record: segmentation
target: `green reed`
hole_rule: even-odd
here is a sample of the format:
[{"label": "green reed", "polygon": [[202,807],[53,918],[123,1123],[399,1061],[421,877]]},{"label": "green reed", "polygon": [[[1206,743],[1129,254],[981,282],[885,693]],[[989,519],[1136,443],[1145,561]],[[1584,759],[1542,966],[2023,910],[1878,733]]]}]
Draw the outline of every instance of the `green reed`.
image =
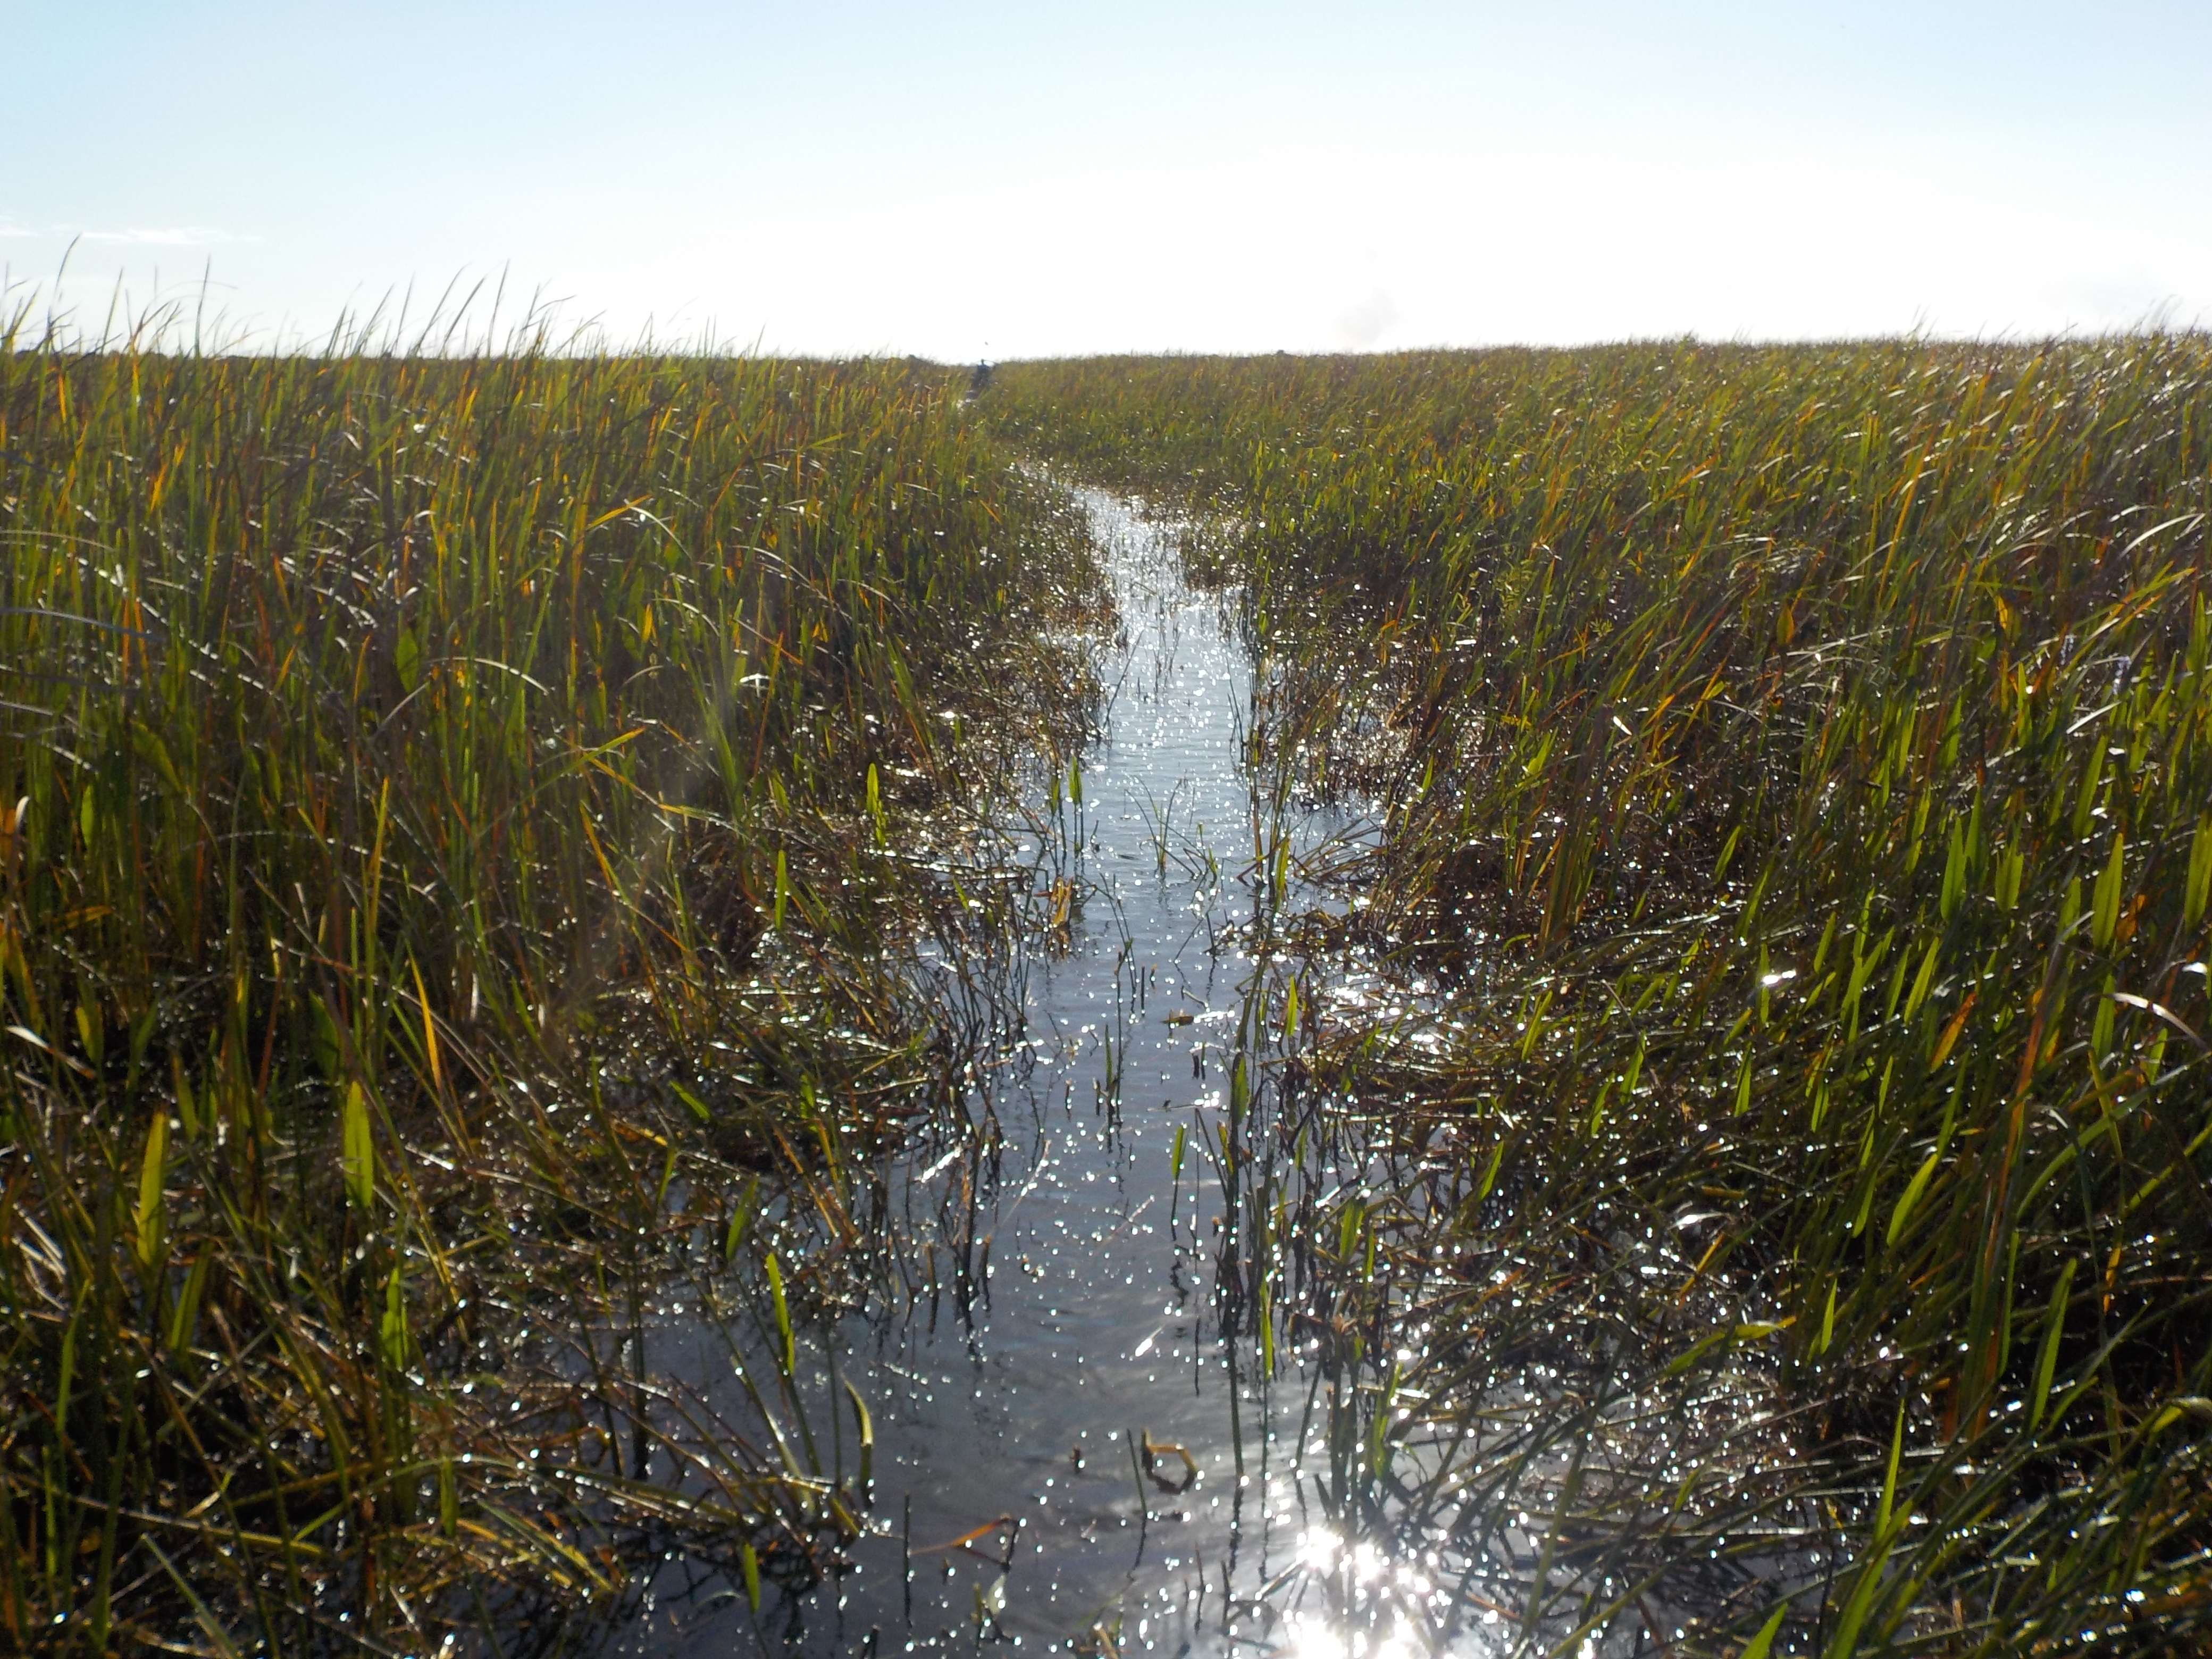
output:
[{"label": "green reed", "polygon": [[[799,1192],[904,1115],[945,1061],[892,947],[957,909],[922,853],[958,842],[1032,746],[1071,747],[1087,687],[1050,625],[1088,600],[1082,532],[993,453],[935,370],[661,356],[410,356],[342,338],[322,357],[220,357],[172,349],[157,329],[96,351],[32,332],[23,307],[0,327],[0,1646],[98,1653],[154,1638],[219,1651],[429,1650],[447,1631],[480,1627],[509,1656],[626,1604],[636,1562],[690,1547],[744,1575],[799,1575],[857,1523],[847,1471],[823,1468],[793,1394],[733,1429],[646,1364],[650,1328],[666,1295],[767,1316],[752,1224],[763,1176],[781,1170]],[[778,1316],[813,1270],[790,1258],[769,1265]]]},{"label": "green reed", "polygon": [[1416,1045],[1403,1028],[1339,1019],[1322,1036],[1316,1069],[1387,1133],[1394,1175],[1297,1246],[1322,1272],[1314,1343],[1370,1373],[1332,1429],[1331,1496],[1348,1525],[1398,1528],[1454,1563],[1459,1610],[1534,1650],[1632,1634],[1713,1652],[1764,1638],[1774,1652],[2186,1646],[2212,1625],[2212,1200],[2205,968],[2212,862],[2211,344],[2197,335],[2038,345],[1649,346],[1331,360],[1117,360],[1002,368],[989,396],[1000,428],[1049,459],[1213,514],[1195,562],[1245,586],[1243,604],[1306,784],[1374,796],[1387,830],[1353,933],[1385,959],[1441,983]]}]

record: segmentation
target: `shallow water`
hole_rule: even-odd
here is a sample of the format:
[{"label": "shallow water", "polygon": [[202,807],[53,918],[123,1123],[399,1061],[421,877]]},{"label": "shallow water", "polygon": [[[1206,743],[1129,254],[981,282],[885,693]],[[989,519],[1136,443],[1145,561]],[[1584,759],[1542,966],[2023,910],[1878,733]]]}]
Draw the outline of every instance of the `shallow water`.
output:
[{"label": "shallow water", "polygon": [[[1071,1642],[1123,1656],[1249,1644],[1279,1621],[1257,1595],[1299,1558],[1322,1522],[1300,1444],[1320,1432],[1319,1379],[1273,1353],[1272,1380],[1249,1332],[1221,1294],[1222,1260],[1250,1265],[1252,1225],[1225,1194],[1249,1188],[1249,1168],[1224,1185],[1218,1165],[1233,1054],[1249,1010],[1269,1011],[1283,969],[1254,945],[1274,910],[1315,907],[1295,872],[1365,828],[1334,809],[1285,809],[1244,765],[1254,672],[1221,599],[1181,581],[1170,535],[1121,502],[1083,497],[1109,556],[1122,632],[1101,664],[1109,691],[1103,737],[1079,759],[1079,805],[1066,784],[1041,793],[1038,822],[1053,826],[1026,849],[1048,913],[1068,897],[1060,948],[1018,950],[991,969],[1000,1041],[963,1105],[964,1133],[928,1128],[887,1172],[884,1192],[902,1235],[897,1287],[839,1328],[834,1351],[800,1355],[810,1419],[836,1417],[848,1471],[854,1451],[832,1370],[868,1401],[874,1434],[872,1503],[849,1568],[790,1595],[769,1585],[757,1616],[727,1581],[664,1574],[641,1624],[621,1644],[631,1651],[722,1653],[751,1640],[805,1652],[1015,1650]],[[690,1358],[665,1329],[657,1364],[689,1370],[708,1389],[728,1350],[704,1340]],[[1180,1179],[1172,1168],[1178,1127],[1186,1132]],[[1224,1338],[1222,1310],[1249,1334]]]}]

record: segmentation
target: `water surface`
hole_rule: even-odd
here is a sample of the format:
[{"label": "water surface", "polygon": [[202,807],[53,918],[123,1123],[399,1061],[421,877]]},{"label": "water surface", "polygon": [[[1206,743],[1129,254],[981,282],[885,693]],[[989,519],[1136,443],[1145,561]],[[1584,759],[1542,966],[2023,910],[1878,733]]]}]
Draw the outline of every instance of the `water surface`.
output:
[{"label": "water surface", "polygon": [[[1261,1638],[1282,1620],[1261,1595],[1315,1547],[1318,1492],[1296,1454],[1319,1430],[1321,1378],[1224,1331],[1224,1317],[1250,1333],[1254,1220],[1226,1197],[1218,1155],[1240,1042],[1261,1093],[1252,1019],[1270,1016],[1285,971],[1265,947],[1271,914],[1320,900],[1297,887],[1297,872],[1364,827],[1335,809],[1288,806],[1246,766],[1255,677],[1227,597],[1185,586],[1168,528],[1108,496],[1085,495],[1115,582],[1120,633],[1104,651],[1105,718],[1098,743],[1039,786],[1035,835],[1012,851],[1039,898],[1044,935],[994,964],[939,962],[949,996],[975,1000],[981,975],[996,1034],[954,1125],[926,1125],[889,1170],[886,1199],[902,1236],[892,1284],[802,1364],[826,1420],[834,1370],[868,1401],[874,1431],[873,1503],[846,1572],[789,1596],[769,1586],[757,1620],[726,1585],[699,1599],[659,1589],[639,1638],[650,1651],[726,1652],[750,1624],[770,1647],[827,1653],[1079,1647],[1123,1655],[1226,1649]],[[703,1344],[697,1365],[729,1363]]]}]

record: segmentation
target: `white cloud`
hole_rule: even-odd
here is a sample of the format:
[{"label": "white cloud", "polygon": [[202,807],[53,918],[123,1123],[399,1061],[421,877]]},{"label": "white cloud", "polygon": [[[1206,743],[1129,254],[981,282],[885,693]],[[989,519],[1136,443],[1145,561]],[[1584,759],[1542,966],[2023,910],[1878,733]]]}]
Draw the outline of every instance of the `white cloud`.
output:
[{"label": "white cloud", "polygon": [[203,226],[143,227],[113,230],[92,229],[64,225],[30,226],[11,218],[0,218],[0,237],[66,242],[71,240],[108,245],[165,246],[197,246],[259,242],[261,238]]},{"label": "white cloud", "polygon": [[82,240],[99,243],[171,246],[202,246],[258,241],[260,238],[236,234],[220,229],[204,227],[173,227],[166,228],[142,228],[114,231],[87,230],[81,233]]}]

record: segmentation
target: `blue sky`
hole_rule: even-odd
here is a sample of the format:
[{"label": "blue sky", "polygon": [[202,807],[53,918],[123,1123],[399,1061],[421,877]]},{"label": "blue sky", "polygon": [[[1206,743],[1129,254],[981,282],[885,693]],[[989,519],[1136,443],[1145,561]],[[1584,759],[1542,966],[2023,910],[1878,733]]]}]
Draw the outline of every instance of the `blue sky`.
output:
[{"label": "blue sky", "polygon": [[1119,349],[1325,349],[1673,335],[1764,338],[1900,331],[2023,335],[2212,319],[2212,3],[1550,4],[904,3],[363,4],[0,0],[9,70],[0,262],[44,303],[73,238],[62,303],[95,325],[115,295],[198,301],[262,343],[302,337],[408,292],[417,318],[449,282],[505,281],[507,316],[535,293],[622,343],[644,333],[808,352],[912,351],[952,360]]}]

